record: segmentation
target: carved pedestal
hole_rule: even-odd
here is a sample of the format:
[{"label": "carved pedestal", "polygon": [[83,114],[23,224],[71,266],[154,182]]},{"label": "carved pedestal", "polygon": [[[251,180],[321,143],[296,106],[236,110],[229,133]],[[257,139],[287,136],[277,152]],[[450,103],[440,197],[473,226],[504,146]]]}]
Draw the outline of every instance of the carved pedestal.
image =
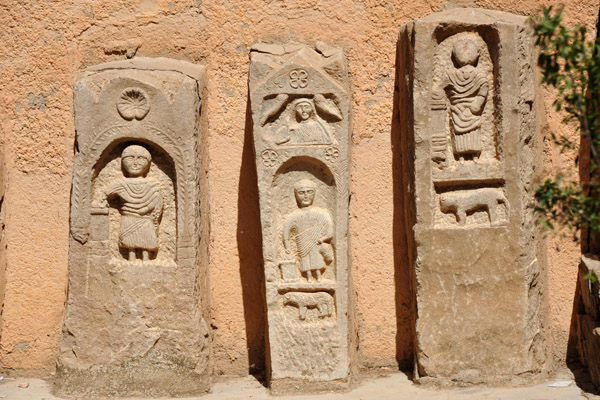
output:
[{"label": "carved pedestal", "polygon": [[406,199],[407,230],[411,238],[410,257],[416,301],[416,353],[418,378],[467,383],[492,382],[526,377],[541,370],[545,362],[541,319],[543,255],[534,212],[534,170],[540,161],[540,144],[537,136],[535,82],[535,51],[527,18],[482,9],[457,9],[438,13],[406,25],[401,29],[398,80],[400,84],[400,111],[404,169],[408,179]]},{"label": "carved pedestal", "polygon": [[60,393],[112,396],[181,396],[207,391],[209,382],[209,347],[208,330],[203,317],[205,262],[202,258],[200,239],[204,226],[200,218],[201,171],[199,119],[203,68],[192,64],[165,59],[140,59],[104,64],[85,70],[75,86],[75,121],[77,136],[71,207],[71,236],[69,260],[69,296],[60,349],[55,389]]},{"label": "carved pedestal", "polygon": [[349,293],[350,289],[347,234],[348,220],[349,104],[345,63],[342,51],[318,42],[317,51],[300,45],[255,45],[251,57],[250,88],[263,239],[268,320],[269,377],[270,387],[275,391],[295,390],[312,391],[346,386],[350,371],[350,316]]}]

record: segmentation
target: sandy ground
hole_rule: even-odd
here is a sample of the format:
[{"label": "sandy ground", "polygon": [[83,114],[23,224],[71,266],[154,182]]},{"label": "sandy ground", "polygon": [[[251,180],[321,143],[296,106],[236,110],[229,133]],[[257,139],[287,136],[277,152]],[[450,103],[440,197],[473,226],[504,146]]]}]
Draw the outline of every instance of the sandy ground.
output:
[{"label": "sandy ground", "polygon": [[[576,385],[572,379],[557,379],[533,386],[513,388],[479,388],[444,390],[439,390],[421,387],[412,383],[405,374],[395,373],[388,376],[364,381],[361,385],[350,392],[341,394],[305,395],[290,397],[294,399],[313,400],[365,400],[369,399],[386,400],[467,400],[571,400],[600,399],[600,397],[584,393]],[[268,399],[273,400],[287,398],[269,396],[267,390],[257,381],[251,377],[232,379],[215,383],[211,392],[203,396],[183,399],[178,400],[229,400],[248,399],[257,400]],[[25,379],[5,378],[0,383],[0,399],[19,400],[56,400],[61,399],[50,394],[51,383],[37,379]]]}]

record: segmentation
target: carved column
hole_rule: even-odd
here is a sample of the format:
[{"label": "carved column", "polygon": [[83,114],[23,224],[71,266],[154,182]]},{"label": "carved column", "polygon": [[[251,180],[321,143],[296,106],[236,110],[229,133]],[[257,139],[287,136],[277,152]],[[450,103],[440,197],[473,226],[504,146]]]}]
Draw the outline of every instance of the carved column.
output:
[{"label": "carved column", "polygon": [[200,238],[204,225],[200,220],[201,148],[199,125],[203,67],[175,60],[138,58],[131,60],[104,64],[84,70],[74,87],[75,124],[77,132],[71,205],[71,235],[69,259],[69,295],[58,362],[56,391],[66,394],[95,394],[105,396],[181,396],[207,391],[209,382],[209,347],[208,330],[203,315],[206,309],[200,282],[204,281],[206,261],[201,258]]},{"label": "carved column", "polygon": [[542,329],[542,305],[544,258],[534,210],[534,170],[541,162],[541,149],[536,119],[535,50],[527,18],[484,9],[455,9],[434,14],[403,26],[400,33],[399,71],[401,132],[404,169],[409,183],[406,191],[407,231],[411,239],[410,255],[416,305],[416,344],[417,376],[423,380],[432,379],[471,383],[509,380],[541,371],[546,360]]},{"label": "carved column", "polygon": [[350,286],[347,231],[348,227],[348,179],[350,115],[345,60],[341,50],[319,43],[316,50],[300,45],[281,46],[256,44],[251,55],[250,91],[263,239],[263,250],[268,320],[269,379],[273,391],[295,390],[312,391],[346,386],[350,372],[351,308],[349,302]]}]

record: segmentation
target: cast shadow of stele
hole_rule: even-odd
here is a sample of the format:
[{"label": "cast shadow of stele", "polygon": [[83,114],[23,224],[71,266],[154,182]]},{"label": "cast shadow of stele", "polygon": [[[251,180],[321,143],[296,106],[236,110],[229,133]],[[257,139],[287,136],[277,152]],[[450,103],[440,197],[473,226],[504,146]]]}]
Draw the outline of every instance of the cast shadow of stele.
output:
[{"label": "cast shadow of stele", "polygon": [[410,193],[407,186],[408,163],[403,158],[409,156],[403,146],[411,142],[406,138],[411,132],[412,117],[408,103],[412,100],[408,97],[410,92],[404,74],[409,72],[411,68],[405,68],[403,64],[409,61],[409,56],[407,42],[409,38],[401,37],[397,44],[393,105],[391,124],[392,167],[393,181],[393,243],[395,294],[396,322],[396,359],[399,369],[407,373],[411,379],[414,362],[414,347],[416,312],[415,307],[413,277],[409,263],[412,229],[411,208]]},{"label": "cast shadow of stele", "polygon": [[237,241],[240,264],[240,276],[241,280],[248,355],[249,373],[264,385],[265,379],[266,345],[265,346],[266,314],[265,294],[262,247],[262,234],[258,194],[257,177],[253,145],[253,127],[249,96],[247,102],[243,147],[238,192],[238,210]]}]

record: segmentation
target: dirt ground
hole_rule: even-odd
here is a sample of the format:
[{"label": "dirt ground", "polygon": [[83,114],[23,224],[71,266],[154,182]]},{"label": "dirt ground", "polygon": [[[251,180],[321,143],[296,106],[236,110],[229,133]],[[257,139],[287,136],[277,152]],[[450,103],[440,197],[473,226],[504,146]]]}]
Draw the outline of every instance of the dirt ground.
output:
[{"label": "dirt ground", "polygon": [[[358,387],[347,393],[337,393],[314,395],[303,395],[287,397],[273,397],[269,395],[267,389],[253,377],[226,379],[214,384],[211,392],[203,396],[179,400],[233,400],[244,399],[263,400],[292,399],[315,400],[365,400],[369,399],[386,400],[493,400],[571,400],[600,399],[600,396],[584,392],[575,381],[573,375],[568,372],[560,373],[540,384],[523,387],[472,388],[444,390],[424,387],[414,384],[405,374],[396,372],[384,377],[365,379]],[[0,383],[0,399],[15,400],[57,400],[61,399],[51,394],[51,382],[38,379],[5,378]]]}]

